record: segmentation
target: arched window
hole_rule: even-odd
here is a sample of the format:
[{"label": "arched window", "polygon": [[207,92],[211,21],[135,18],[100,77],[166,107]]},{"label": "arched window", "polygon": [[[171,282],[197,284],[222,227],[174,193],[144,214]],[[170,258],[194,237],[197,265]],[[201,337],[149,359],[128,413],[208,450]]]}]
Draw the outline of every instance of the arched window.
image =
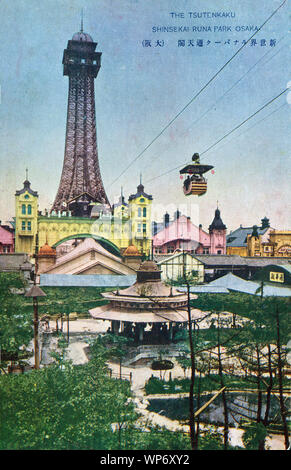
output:
[{"label": "arched window", "polygon": [[30,215],[31,215],[32,211],[31,204],[28,204],[27,210],[28,209],[27,213]]},{"label": "arched window", "polygon": [[138,217],[141,217],[142,211],[141,213],[141,209],[142,208],[138,207]]},{"label": "arched window", "polygon": [[24,204],[22,204],[22,214],[26,214],[26,205]]},{"label": "arched window", "polygon": [[143,209],[143,217],[146,217],[147,213],[147,210],[145,206]]}]

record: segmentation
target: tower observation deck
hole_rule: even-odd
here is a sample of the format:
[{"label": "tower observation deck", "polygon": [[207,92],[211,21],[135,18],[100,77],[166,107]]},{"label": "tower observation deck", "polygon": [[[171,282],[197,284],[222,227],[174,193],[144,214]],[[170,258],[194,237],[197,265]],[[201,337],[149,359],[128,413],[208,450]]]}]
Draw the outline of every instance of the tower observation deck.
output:
[{"label": "tower observation deck", "polygon": [[78,206],[77,215],[89,216],[87,203],[96,202],[110,205],[105,191],[100,172],[97,149],[94,83],[101,65],[101,52],[95,52],[97,44],[89,34],[83,32],[82,27],[80,32],[74,34],[72,38],[68,43],[63,55],[63,74],[69,77],[68,103],[64,160],[60,183],[52,209],[55,211],[64,210],[73,204],[74,210]]}]

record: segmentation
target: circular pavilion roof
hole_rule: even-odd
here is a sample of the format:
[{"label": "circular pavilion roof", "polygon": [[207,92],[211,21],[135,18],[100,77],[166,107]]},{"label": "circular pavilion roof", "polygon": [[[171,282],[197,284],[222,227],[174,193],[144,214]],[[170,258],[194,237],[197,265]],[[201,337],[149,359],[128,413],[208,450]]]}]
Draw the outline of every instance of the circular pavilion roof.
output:
[{"label": "circular pavilion roof", "polygon": [[74,34],[72,38],[73,41],[92,42],[93,42],[93,38],[88,34],[83,32],[78,32]]},{"label": "circular pavilion roof", "polygon": [[138,271],[153,272],[160,271],[159,267],[158,266],[155,262],[150,260],[145,260],[140,266],[138,270]]}]

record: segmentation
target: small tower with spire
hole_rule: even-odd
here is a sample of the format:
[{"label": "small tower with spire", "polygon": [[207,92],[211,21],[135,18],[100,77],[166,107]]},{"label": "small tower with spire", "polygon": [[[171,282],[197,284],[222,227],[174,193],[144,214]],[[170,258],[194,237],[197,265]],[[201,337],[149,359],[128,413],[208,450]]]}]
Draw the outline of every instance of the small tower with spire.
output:
[{"label": "small tower with spire", "polygon": [[30,188],[31,183],[28,179],[28,169],[26,169],[26,178],[23,183],[23,187],[21,190],[17,190],[15,194],[15,252],[27,253],[32,255],[35,252],[36,236],[38,228],[37,226],[38,210],[38,193]]},{"label": "small tower with spire", "polygon": [[217,208],[215,211],[215,216],[209,228],[210,240],[210,254],[226,254],[226,230],[227,228],[223,222],[221,218],[220,211],[218,208],[218,201],[217,204]]},{"label": "small tower with spire", "polygon": [[151,252],[151,213],[152,195],[147,194],[144,190],[144,187],[142,183],[142,177],[140,174],[140,183],[137,187],[137,193],[129,196],[128,203],[129,211],[129,215],[131,223],[131,238],[133,242],[138,249],[141,253],[149,255]]},{"label": "small tower with spire", "polygon": [[116,220],[117,217],[119,219],[128,218],[128,205],[125,201],[125,199],[123,193],[123,187],[121,187],[121,191],[119,199],[117,203],[112,205],[112,212],[113,216]]}]

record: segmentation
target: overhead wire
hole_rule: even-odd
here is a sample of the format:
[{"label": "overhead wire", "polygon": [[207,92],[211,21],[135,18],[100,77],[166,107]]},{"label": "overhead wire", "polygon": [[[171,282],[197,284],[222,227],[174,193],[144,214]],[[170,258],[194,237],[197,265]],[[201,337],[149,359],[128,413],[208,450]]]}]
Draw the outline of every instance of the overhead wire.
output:
[{"label": "overhead wire", "polygon": [[[244,124],[252,118],[269,105],[281,96],[287,91],[290,89],[286,88],[259,109],[251,115],[236,126],[230,131],[214,143],[201,153],[200,156],[201,156],[206,153],[223,140],[238,129]],[[149,182],[166,175],[174,171],[179,168],[183,165],[180,164],[180,165],[167,171],[167,172],[161,174],[149,180],[146,181]]]},{"label": "overhead wire", "polygon": [[227,66],[240,52],[251,40],[270,20],[277,12],[286,2],[288,0],[284,0],[272,13],[262,24],[250,37],[231,57],[207,82],[191,99],[170,121],[151,141],[127,166],[120,174],[111,184],[113,185],[131,166],[131,165],[137,161],[156,140],[168,129],[171,125],[198,97],[215,79]]},{"label": "overhead wire", "polygon": [[269,102],[264,105],[258,110],[230,131],[217,141],[200,154],[201,156],[206,153],[223,140],[239,128],[249,120],[259,113],[261,111],[268,106],[277,99],[288,90],[290,89],[288,88],[286,88],[275,97],[269,101]]},{"label": "overhead wire", "polygon": [[[224,93],[219,97],[207,111],[200,116],[199,116],[197,120],[192,123],[182,135],[181,137],[186,136],[189,130],[206,116],[221,100],[247,76],[249,72],[255,68],[271,51],[270,50],[264,54],[255,64],[253,64],[251,68],[243,75]],[[268,60],[262,65],[265,65],[277,55],[286,45],[284,45]],[[278,43],[286,37],[287,36],[283,36],[278,42]]]},{"label": "overhead wire", "polygon": [[270,113],[255,123],[251,126],[246,129],[238,135],[228,141],[218,148],[218,150],[224,146],[231,142],[235,139],[237,139],[244,134],[249,131],[254,127],[256,126],[272,115],[280,110],[280,109],[288,104],[286,101],[285,103],[284,103]]},{"label": "overhead wire", "polygon": [[[186,132],[187,132],[196,124],[208,114],[217,104],[218,103],[236,86],[259,64],[271,51],[270,50],[264,54],[255,64],[250,67],[246,73],[242,76],[224,93],[220,96],[208,110],[193,123],[189,126]],[[284,45],[267,61],[262,65],[265,65],[277,55],[286,45]],[[283,39],[282,37],[280,40]]]}]

